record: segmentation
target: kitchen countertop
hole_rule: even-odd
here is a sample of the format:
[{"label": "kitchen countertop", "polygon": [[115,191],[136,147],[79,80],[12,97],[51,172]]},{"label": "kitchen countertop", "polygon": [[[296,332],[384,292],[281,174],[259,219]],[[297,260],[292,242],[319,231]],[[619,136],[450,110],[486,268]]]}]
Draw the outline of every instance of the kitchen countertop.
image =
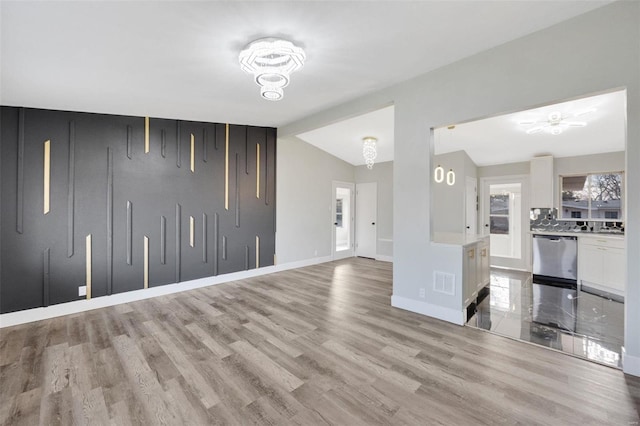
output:
[{"label": "kitchen countertop", "polygon": [[586,237],[597,238],[609,238],[613,239],[624,240],[625,235],[621,233],[606,233],[592,232],[570,231],[559,232],[539,230],[533,230],[528,232],[533,235],[541,235],[564,236]]},{"label": "kitchen countertop", "polygon": [[480,234],[468,235],[463,233],[443,232],[435,232],[432,243],[438,244],[460,246],[464,246],[476,243],[485,239],[489,239],[489,235],[478,235]]}]

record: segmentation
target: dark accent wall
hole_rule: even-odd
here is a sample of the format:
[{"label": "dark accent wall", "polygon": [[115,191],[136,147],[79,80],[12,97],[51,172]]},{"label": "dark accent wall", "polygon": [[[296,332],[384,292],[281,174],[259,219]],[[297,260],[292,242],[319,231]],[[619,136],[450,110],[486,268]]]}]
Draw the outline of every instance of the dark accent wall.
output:
[{"label": "dark accent wall", "polygon": [[[256,268],[256,255],[260,267],[273,265],[275,249],[275,169],[276,129],[237,125],[228,125],[228,153],[226,124],[182,121],[150,118],[148,127],[149,152],[145,154],[145,118],[10,107],[1,107],[0,192],[0,312],[4,313],[82,299],[77,288],[87,283],[86,238],[91,233],[91,298],[145,288],[144,236],[148,237],[148,287]],[[50,140],[50,205],[48,213],[44,213],[45,169],[44,143]],[[228,208],[224,207],[228,193]]]}]

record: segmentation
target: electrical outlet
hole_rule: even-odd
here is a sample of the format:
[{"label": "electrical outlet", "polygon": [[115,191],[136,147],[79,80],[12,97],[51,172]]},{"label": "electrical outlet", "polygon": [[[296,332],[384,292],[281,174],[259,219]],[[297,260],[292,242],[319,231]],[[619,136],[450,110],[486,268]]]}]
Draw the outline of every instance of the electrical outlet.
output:
[{"label": "electrical outlet", "polygon": [[78,289],[78,295],[79,297],[84,296],[86,296],[86,285],[84,286],[79,286]]},{"label": "electrical outlet", "polygon": [[419,297],[421,298],[425,298],[426,296],[426,292],[425,288],[420,288],[419,293]]}]

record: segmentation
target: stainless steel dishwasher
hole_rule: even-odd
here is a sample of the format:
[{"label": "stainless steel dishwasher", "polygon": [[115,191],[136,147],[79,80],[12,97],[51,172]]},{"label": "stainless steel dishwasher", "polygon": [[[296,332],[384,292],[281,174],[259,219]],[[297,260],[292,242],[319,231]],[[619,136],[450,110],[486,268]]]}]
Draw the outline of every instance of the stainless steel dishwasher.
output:
[{"label": "stainless steel dishwasher", "polygon": [[573,284],[577,284],[577,237],[573,236],[561,236],[537,234],[533,236],[533,270],[534,280],[547,280],[564,283]]}]

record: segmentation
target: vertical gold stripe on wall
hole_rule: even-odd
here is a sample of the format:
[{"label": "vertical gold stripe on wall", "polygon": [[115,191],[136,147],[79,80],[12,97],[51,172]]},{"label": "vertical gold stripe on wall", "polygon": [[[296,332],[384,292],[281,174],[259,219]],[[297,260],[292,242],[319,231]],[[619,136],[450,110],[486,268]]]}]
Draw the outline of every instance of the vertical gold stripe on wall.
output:
[{"label": "vertical gold stripe on wall", "polygon": [[144,145],[145,143],[144,151],[145,153],[149,153],[149,117],[145,117],[145,134]]},{"label": "vertical gold stripe on wall", "polygon": [[259,268],[259,264],[260,246],[260,241],[259,236],[256,236],[256,255],[255,253],[256,258],[255,260],[256,268]]},{"label": "vertical gold stripe on wall", "polygon": [[193,134],[191,134],[190,143],[190,169],[193,174],[195,171],[195,156],[194,152],[195,138]]},{"label": "vertical gold stripe on wall", "polygon": [[143,275],[143,279],[144,289],[147,289],[149,284],[149,238],[146,236],[144,236],[143,259],[143,269],[144,267]]},{"label": "vertical gold stripe on wall", "polygon": [[194,247],[195,245],[195,220],[193,216],[190,216],[190,247]]},{"label": "vertical gold stripe on wall", "polygon": [[260,145],[258,142],[256,145],[256,196],[259,200],[260,196]]},{"label": "vertical gold stripe on wall", "polygon": [[229,124],[226,124],[225,127],[225,209],[228,210],[229,208]]},{"label": "vertical gold stripe on wall", "polygon": [[88,234],[86,237],[85,246],[85,252],[86,274],[85,280],[86,290],[86,299],[91,299],[92,277],[92,235]]},{"label": "vertical gold stripe on wall", "polygon": [[45,214],[49,213],[50,209],[50,140],[46,140],[44,143],[44,169],[43,178],[44,182],[43,203],[43,213]]}]

